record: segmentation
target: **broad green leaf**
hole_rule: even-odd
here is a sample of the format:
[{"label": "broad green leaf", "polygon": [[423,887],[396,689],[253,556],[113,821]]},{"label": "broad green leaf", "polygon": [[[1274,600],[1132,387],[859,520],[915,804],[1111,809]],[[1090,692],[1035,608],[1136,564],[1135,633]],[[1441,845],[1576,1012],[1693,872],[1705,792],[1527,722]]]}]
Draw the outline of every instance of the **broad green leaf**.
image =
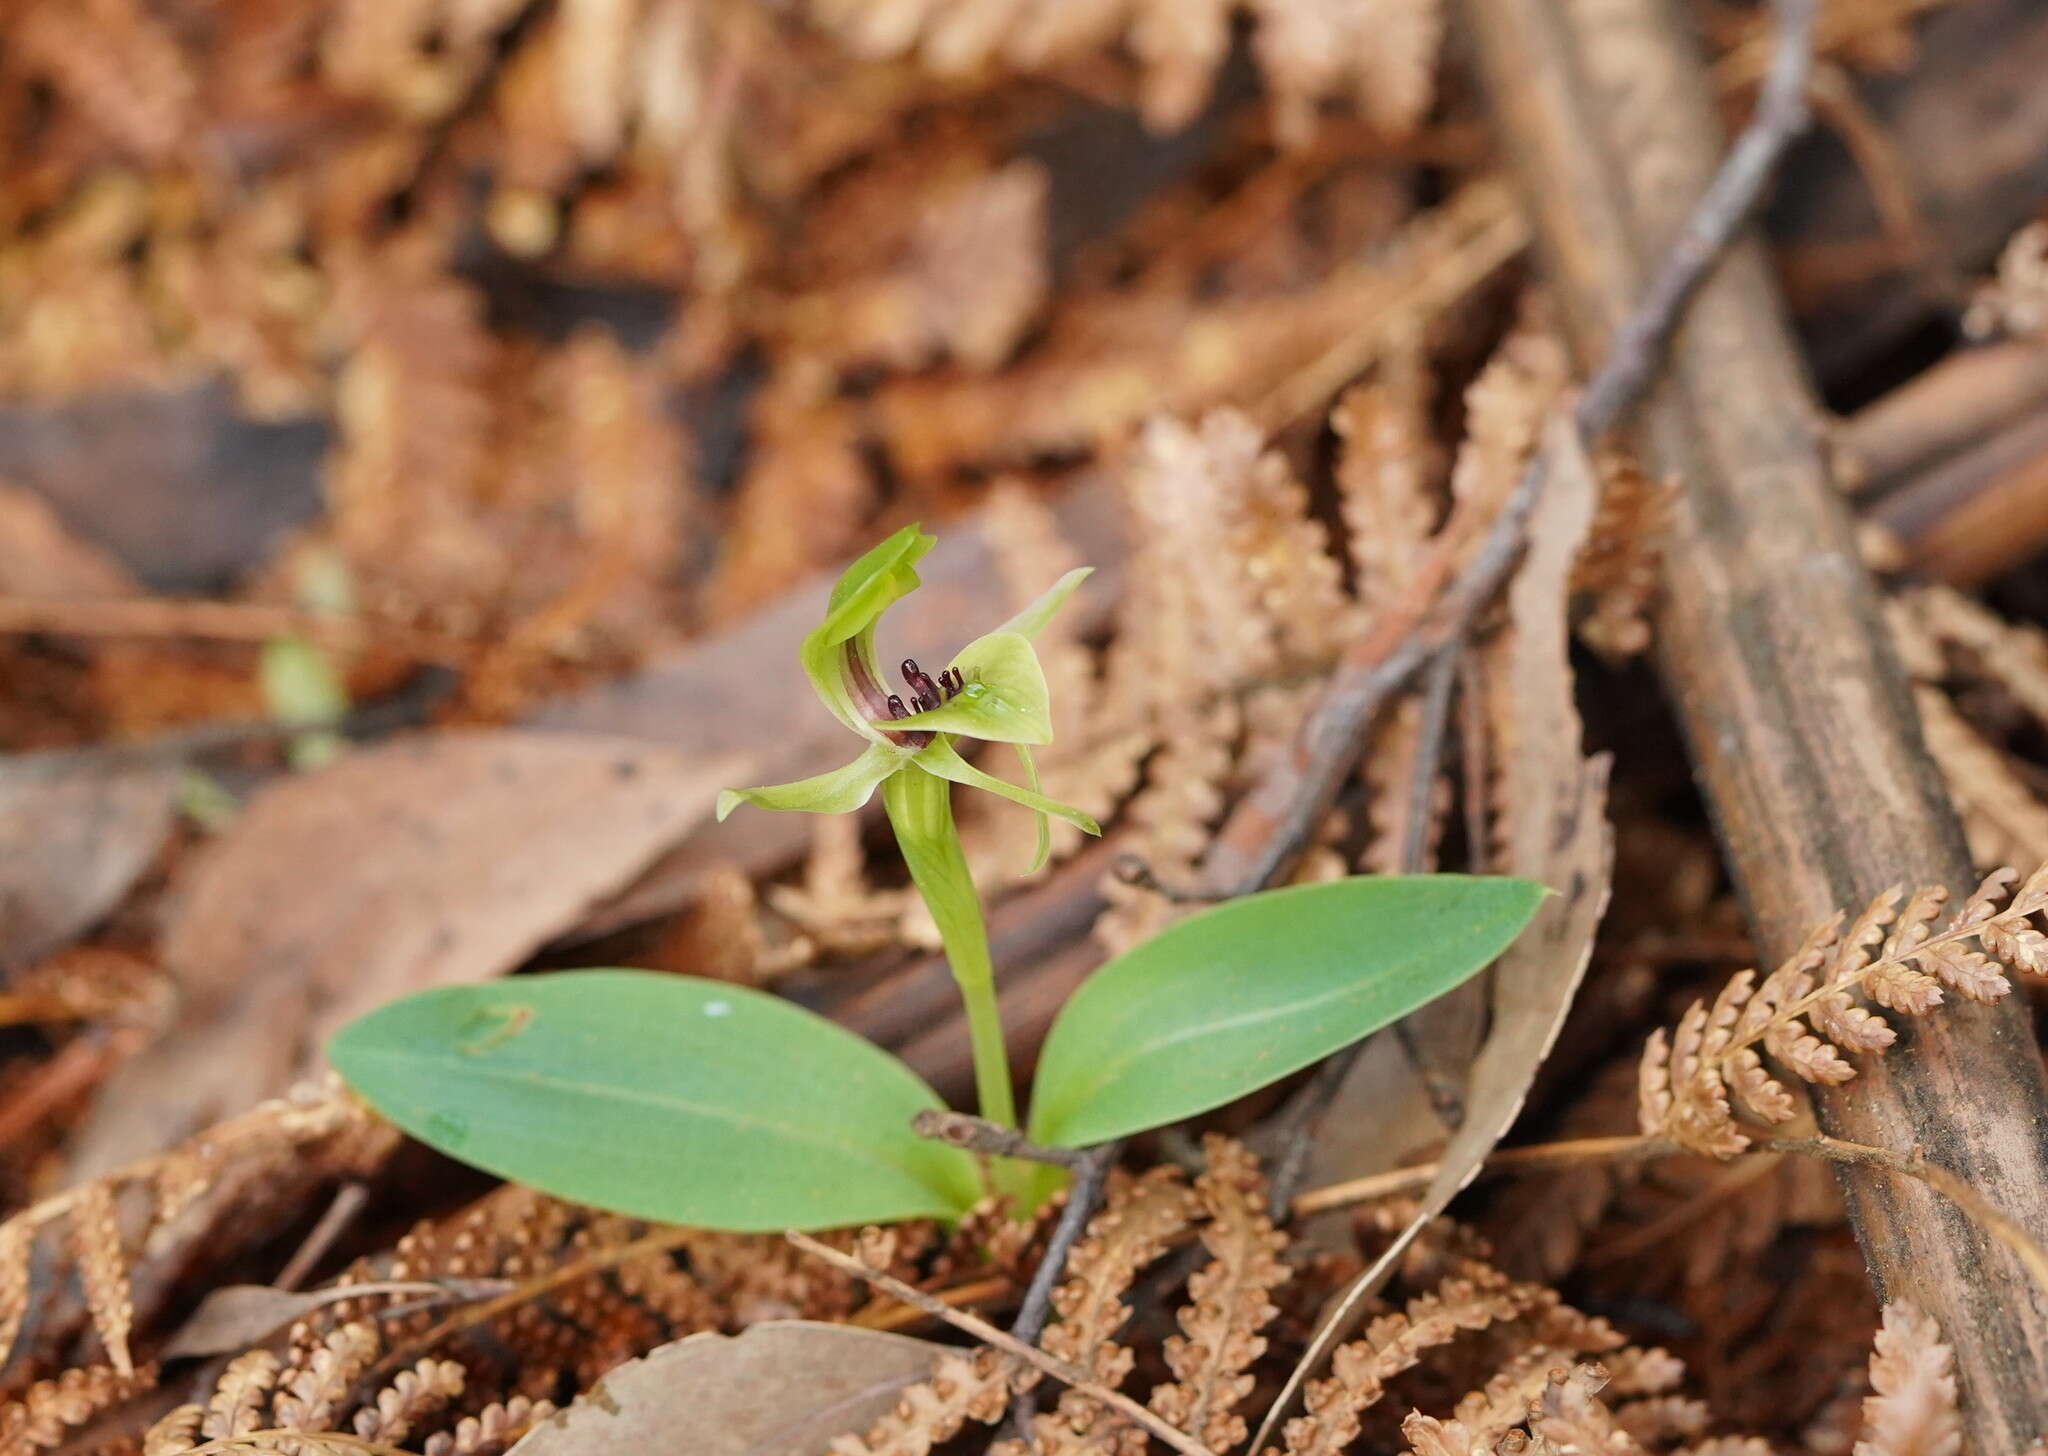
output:
[{"label": "broad green leaf", "polygon": [[1039,1061],[1029,1131],[1035,1140],[1061,1146],[1087,1146],[1215,1108],[1279,1079],[1388,1024],[1455,986],[1490,963],[1528,923],[1548,891],[1523,880],[1446,875],[1356,878],[1266,892],[1221,904],[1183,920],[1106,964],[1081,986],[1056,1019]]},{"label": "broad green leaf", "polygon": [[912,1116],[941,1102],[908,1068],[867,1041],[787,1001],[745,988],[691,977],[627,970],[595,970],[529,976],[429,990],[386,1005],[343,1028],[329,1043],[328,1056],[351,1085],[397,1126],[456,1158],[563,1198],[654,1220],[740,1231],[830,1227],[923,1216],[958,1217],[980,1194],[971,1157],[910,1131]]},{"label": "broad green leaf", "polygon": [[954,658],[952,665],[961,669],[967,679],[960,692],[937,707],[888,722],[870,724],[876,728],[961,734],[988,741],[1043,745],[1052,740],[1048,687],[1039,660],[1028,638],[1017,632],[999,631],[974,640]]}]

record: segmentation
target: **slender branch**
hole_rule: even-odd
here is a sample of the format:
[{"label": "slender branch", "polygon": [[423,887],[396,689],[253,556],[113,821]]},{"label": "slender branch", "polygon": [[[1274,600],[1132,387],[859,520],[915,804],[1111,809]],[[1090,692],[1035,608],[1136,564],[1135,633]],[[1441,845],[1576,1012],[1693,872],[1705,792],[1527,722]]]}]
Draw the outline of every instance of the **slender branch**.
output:
[{"label": "slender branch", "polygon": [[[1068,1194],[1068,1198],[1043,1255],[1026,1290],[1010,1332],[1016,1338],[1036,1347],[1050,1313],[1052,1297],[1074,1245],[1078,1242],[1099,1201],[1121,1144],[1112,1142],[1088,1151]],[[1025,1443],[1027,1451],[1032,1448],[1031,1421],[1037,1410],[1038,1394],[1034,1388],[1018,1392],[1010,1417],[1011,1435]]]},{"label": "slender branch", "polygon": [[[1548,461],[1540,451],[1530,461],[1476,551],[1411,629],[1390,643],[1379,633],[1339,668],[1301,734],[1296,753],[1240,809],[1253,843],[1231,848],[1227,825],[1222,854],[1212,853],[1207,889],[1220,895],[1247,894],[1273,882],[1306,843],[1356,761],[1362,742],[1385,703],[1446,645],[1461,638],[1506,579],[1519,557],[1529,520],[1548,482]],[[1588,447],[1640,401],[1660,367],[1665,346],[1693,298],[1750,214],[1779,158],[1807,123],[1806,87],[1812,64],[1812,37],[1816,0],[1773,0],[1778,30],[1774,55],[1754,113],[1583,390],[1573,420]]]},{"label": "slender branch", "polygon": [[1775,1138],[1758,1143],[1758,1150],[1818,1157],[1836,1163],[1880,1168],[1922,1181],[1953,1202],[2007,1248],[2023,1263],[2044,1293],[2048,1293],[2048,1253],[2018,1221],[2005,1214],[1957,1174],[1923,1159],[1822,1134],[1807,1138]]},{"label": "slender branch", "polygon": [[1089,1168],[1091,1155],[1087,1150],[1050,1147],[1030,1141],[1020,1130],[965,1113],[939,1109],[923,1109],[912,1118],[912,1128],[918,1134],[982,1156],[1016,1158],[1056,1166],[1078,1174]]},{"label": "slender branch", "polygon": [[[1770,1138],[1757,1142],[1751,1155],[1793,1155],[1814,1157],[1835,1163],[1878,1168],[1920,1180],[1951,1201],[2020,1260],[2044,1291],[2048,1291],[2048,1253],[2025,1228],[1952,1171],[1918,1157],[1824,1135],[1802,1138]],[[1591,1164],[1634,1162],[1672,1156],[1697,1156],[1669,1139],[1640,1134],[1571,1140],[1494,1151],[1482,1166],[1483,1173],[1534,1172]],[[1432,1183],[1439,1167],[1432,1162],[1315,1189],[1294,1199],[1291,1210],[1296,1217],[1418,1191]]]},{"label": "slender branch", "polygon": [[1042,1333],[1049,1315],[1052,1295],[1068,1257],[1100,1200],[1107,1177],[1122,1144],[1112,1142],[1088,1151],[1069,1191],[1067,1201],[1033,1277],[1027,1287],[1010,1332],[1019,1339],[1035,1344]]},{"label": "slender branch", "polygon": [[791,1229],[784,1237],[798,1248],[951,1325],[978,1340],[1049,1375],[1091,1399],[1096,1400],[1185,1456],[1216,1456],[1208,1448],[1129,1397],[1094,1380],[1086,1371],[1063,1361],[972,1314],[952,1308],[930,1294],[871,1267],[804,1234]]}]

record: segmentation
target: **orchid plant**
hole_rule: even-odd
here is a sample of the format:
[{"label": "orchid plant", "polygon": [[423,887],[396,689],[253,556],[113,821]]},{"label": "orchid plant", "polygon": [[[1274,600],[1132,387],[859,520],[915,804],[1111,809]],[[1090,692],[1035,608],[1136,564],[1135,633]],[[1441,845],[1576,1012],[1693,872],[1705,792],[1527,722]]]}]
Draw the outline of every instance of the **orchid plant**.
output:
[{"label": "orchid plant", "polygon": [[[899,666],[908,696],[890,693],[877,666],[874,636],[884,612],[919,585],[914,567],[937,541],[911,524],[848,567],[830,596],[825,620],[805,638],[800,654],[804,670],[825,706],[868,745],[850,763],[830,772],[781,786],[723,791],[717,809],[721,821],[741,802],[771,809],[844,814],[864,807],[879,784],[884,806],[909,872],[939,931],[965,1005],[981,1115],[1009,1127],[1017,1121],[985,923],[952,814],[952,784],[989,791],[1034,811],[1039,826],[1034,871],[1043,864],[1049,849],[1049,815],[1058,817],[1092,835],[1101,831],[1090,815],[1042,796],[1030,749],[1052,741],[1048,687],[1032,641],[1091,571],[1071,570],[1021,613],[965,646],[935,680],[908,658]],[[1030,787],[1019,787],[972,766],[953,746],[960,737],[1014,745]]]},{"label": "orchid plant", "polygon": [[[341,1029],[328,1054],[353,1087],[397,1125],[446,1153],[566,1198],[647,1218],[738,1230],[827,1227],[913,1217],[956,1218],[991,1191],[1022,1212],[1051,1189],[1045,1177],[917,1135],[912,1119],[942,1101],[907,1065],[828,1020],[763,991],[690,976],[601,968],[438,988],[393,1001]],[[1039,1056],[1025,1133],[1039,1144],[1079,1148],[1192,1117],[1287,1076],[1404,1015],[1482,969],[1521,932],[1547,892],[1525,880],[1444,875],[1347,879],[1265,892],[1204,909],[1109,961],[1060,1009]],[[1046,858],[1049,815],[1098,834],[1090,816],[1042,795],[1030,750],[1052,740],[1047,684],[1031,641],[1089,574],[1070,571],[1023,612],[966,645],[936,677],[904,659],[895,693],[879,669],[874,638],[884,613],[920,585],[915,568],[935,539],[911,525],[848,567],[800,654],[819,699],[864,745],[842,768],[791,783],[721,793],[719,819],[741,806],[840,814],[864,808],[878,789],[910,875],[936,923],[966,1011],[981,1113],[995,1123],[1018,1125],[986,927],[952,814],[954,785],[989,791],[1038,815],[1038,864]],[[1017,785],[969,764],[955,745],[962,739],[1014,746],[1027,784]]]}]

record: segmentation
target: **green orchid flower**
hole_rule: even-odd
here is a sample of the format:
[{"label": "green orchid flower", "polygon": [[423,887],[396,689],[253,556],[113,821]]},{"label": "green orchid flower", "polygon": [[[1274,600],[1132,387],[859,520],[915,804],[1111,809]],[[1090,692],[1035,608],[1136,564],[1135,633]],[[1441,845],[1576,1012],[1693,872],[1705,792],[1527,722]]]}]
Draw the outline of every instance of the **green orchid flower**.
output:
[{"label": "green orchid flower", "polygon": [[[915,566],[937,541],[912,524],[873,548],[845,571],[829,597],[824,621],[802,643],[801,664],[823,703],[867,745],[857,757],[839,769],[788,784],[721,792],[717,812],[721,821],[742,802],[773,810],[844,814],[862,808],[878,789],[912,877],[933,916],[966,1005],[983,1117],[1014,1126],[1016,1118],[996,1003],[985,925],[954,822],[950,798],[953,783],[984,790],[1033,810],[1038,822],[1037,868],[1047,857],[1050,815],[1097,835],[1100,826],[1086,813],[1043,796],[1029,748],[1052,741],[1047,683],[1031,641],[1090,572],[1085,568],[1069,572],[1024,611],[964,647],[935,679],[908,658],[899,666],[906,693],[890,693],[875,660],[874,635],[884,611],[920,585]],[[1015,747],[1029,787],[1020,787],[972,766],[953,746],[961,736]]]}]

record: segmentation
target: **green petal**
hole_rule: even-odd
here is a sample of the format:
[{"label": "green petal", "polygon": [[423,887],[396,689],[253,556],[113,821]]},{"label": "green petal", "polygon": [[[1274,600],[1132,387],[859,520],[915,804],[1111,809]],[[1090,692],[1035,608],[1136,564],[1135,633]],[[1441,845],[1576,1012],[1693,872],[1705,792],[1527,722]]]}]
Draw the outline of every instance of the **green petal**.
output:
[{"label": "green petal", "polygon": [[960,734],[988,741],[1036,744],[1048,744],[1052,737],[1048,691],[1042,668],[1027,637],[1004,629],[976,640],[953,659],[968,679],[965,688],[941,706],[890,722],[873,724],[876,728]]},{"label": "green petal", "polygon": [[998,631],[1019,633],[1028,638],[1034,636],[1045,627],[1051,618],[1088,576],[1092,574],[1093,567],[1082,567],[1067,572],[1050,588],[1032,603],[1001,626]]},{"label": "green petal", "polygon": [[888,607],[920,585],[915,565],[937,542],[914,525],[905,527],[862,556],[845,570],[831,593],[825,620],[805,638],[800,651],[801,664],[820,698],[841,721],[865,737],[877,740],[878,734],[868,726],[849,686],[845,656],[849,643],[870,676],[879,684],[881,677],[874,659],[872,642],[874,627]]},{"label": "green petal", "polygon": [[1092,835],[1100,835],[1100,827],[1092,817],[1077,809],[983,772],[962,759],[944,736],[915,754],[913,763],[936,776],[967,787],[982,789],[1038,812],[1058,817]]},{"label": "green petal", "polygon": [[875,744],[841,768],[809,778],[775,786],[721,791],[717,806],[717,817],[721,822],[742,802],[773,810],[836,813],[852,812],[866,805],[877,785],[906,764],[911,751],[893,745]]}]

